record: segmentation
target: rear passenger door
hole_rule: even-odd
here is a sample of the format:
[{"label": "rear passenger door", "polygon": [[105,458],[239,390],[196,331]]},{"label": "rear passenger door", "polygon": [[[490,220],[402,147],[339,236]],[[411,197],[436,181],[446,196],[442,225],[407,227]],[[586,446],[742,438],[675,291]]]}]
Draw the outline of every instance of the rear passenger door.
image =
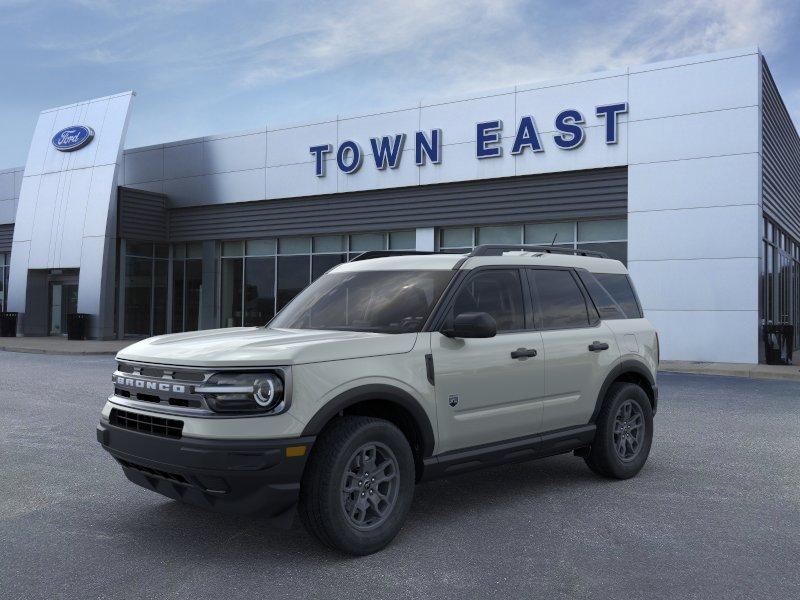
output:
[{"label": "rear passenger door", "polygon": [[545,354],[545,398],[543,404],[543,431],[550,431],[586,424],[590,420],[603,379],[620,355],[614,334],[602,322],[573,270],[568,268],[532,268],[526,270],[531,291],[536,321],[541,331]]}]

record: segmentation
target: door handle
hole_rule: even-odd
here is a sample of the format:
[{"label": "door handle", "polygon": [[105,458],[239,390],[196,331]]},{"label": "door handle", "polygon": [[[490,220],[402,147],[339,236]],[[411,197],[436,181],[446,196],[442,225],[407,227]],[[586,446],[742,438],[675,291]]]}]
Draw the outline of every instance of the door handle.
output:
[{"label": "door handle", "polygon": [[537,356],[537,349],[518,348],[518,349],[510,353],[512,359],[517,359]]},{"label": "door handle", "polygon": [[593,352],[606,350],[609,349],[609,344],[604,342],[595,341],[588,346],[588,350]]}]

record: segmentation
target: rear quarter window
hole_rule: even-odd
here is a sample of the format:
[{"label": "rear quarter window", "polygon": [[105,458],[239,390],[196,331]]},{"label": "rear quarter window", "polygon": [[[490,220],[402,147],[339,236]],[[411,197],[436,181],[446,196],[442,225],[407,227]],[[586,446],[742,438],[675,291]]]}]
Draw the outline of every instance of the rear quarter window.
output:
[{"label": "rear quarter window", "polygon": [[620,309],[624,312],[624,317],[620,316],[615,317],[607,316],[603,318],[642,318],[642,312],[632,285],[629,276],[624,274],[592,273],[593,277],[599,282]]}]

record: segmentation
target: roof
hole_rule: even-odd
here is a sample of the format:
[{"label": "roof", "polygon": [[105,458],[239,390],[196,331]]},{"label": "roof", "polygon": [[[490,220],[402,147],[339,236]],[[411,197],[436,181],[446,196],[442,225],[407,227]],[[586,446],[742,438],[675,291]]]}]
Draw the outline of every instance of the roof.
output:
[{"label": "roof", "polygon": [[375,271],[380,270],[451,270],[461,263],[459,269],[471,269],[483,266],[499,265],[514,266],[524,265],[537,266],[558,266],[583,268],[596,273],[611,273],[628,274],[625,266],[618,260],[604,258],[535,252],[523,252],[511,251],[499,256],[470,256],[466,254],[450,254],[446,253],[401,255],[397,256],[377,258],[345,263],[337,266],[331,271],[340,272]]}]

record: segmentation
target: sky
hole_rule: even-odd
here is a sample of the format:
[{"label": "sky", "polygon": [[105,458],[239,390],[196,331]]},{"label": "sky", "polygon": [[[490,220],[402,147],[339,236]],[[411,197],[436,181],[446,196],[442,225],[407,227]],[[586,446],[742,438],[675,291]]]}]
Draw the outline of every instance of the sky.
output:
[{"label": "sky", "polygon": [[653,1],[531,0],[374,0],[367,2],[212,0],[38,0],[0,0],[0,169],[24,165],[29,143],[40,110],[128,90],[137,92],[126,143],[127,148],[201,136],[305,122],[416,105],[422,99],[443,98],[673,58],[758,45],[766,57],[784,99],[797,124],[800,120],[800,3],[795,0],[665,0]]}]

